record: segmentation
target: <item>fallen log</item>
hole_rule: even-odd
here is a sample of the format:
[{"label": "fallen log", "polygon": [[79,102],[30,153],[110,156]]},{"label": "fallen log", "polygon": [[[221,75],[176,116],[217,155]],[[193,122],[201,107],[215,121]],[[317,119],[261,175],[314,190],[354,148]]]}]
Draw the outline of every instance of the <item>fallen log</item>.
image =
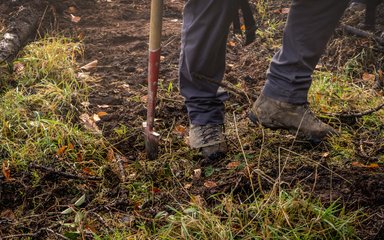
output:
[{"label": "fallen log", "polygon": [[26,43],[35,36],[39,21],[43,13],[42,8],[44,2],[37,0],[20,6],[16,12],[12,14],[9,20],[9,24],[5,33],[0,40],[0,63],[5,61],[10,62],[14,59],[17,54]]}]

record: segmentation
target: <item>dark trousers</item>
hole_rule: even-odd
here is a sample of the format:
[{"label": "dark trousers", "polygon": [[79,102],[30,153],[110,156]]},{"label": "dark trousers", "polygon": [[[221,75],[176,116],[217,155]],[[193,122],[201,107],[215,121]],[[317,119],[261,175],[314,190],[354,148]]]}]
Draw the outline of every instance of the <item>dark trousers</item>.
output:
[{"label": "dark trousers", "polygon": [[[191,123],[196,125],[215,124],[224,124],[224,101],[229,97],[214,81],[220,82],[224,76],[225,68],[225,58],[227,37],[230,25],[237,5],[236,0],[188,0],[184,9],[180,63],[180,87],[181,93],[184,97]],[[274,56],[267,74],[267,81],[262,93],[272,98],[286,102],[299,104],[307,102],[307,94],[312,81],[311,76],[320,57],[339,20],[348,4],[349,0],[293,0],[285,29],[282,48]],[[200,75],[211,80],[208,81],[196,76]]]}]

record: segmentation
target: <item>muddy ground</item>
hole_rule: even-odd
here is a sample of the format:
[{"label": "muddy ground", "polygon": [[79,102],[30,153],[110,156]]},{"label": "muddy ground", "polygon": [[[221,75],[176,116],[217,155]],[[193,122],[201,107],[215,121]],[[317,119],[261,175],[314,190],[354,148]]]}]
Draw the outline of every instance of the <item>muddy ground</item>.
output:
[{"label": "muddy ground", "polygon": [[[145,119],[145,113],[149,17],[149,0],[115,0],[107,1],[75,0],[64,1],[58,6],[48,7],[39,31],[59,33],[84,42],[85,48],[84,58],[79,61],[86,63],[95,60],[99,61],[97,69],[91,72],[95,80],[89,83],[91,86],[88,113],[108,112],[98,124],[104,135],[132,163],[145,159],[141,124]],[[306,156],[304,162],[292,164],[288,163],[282,177],[287,186],[293,187],[298,185],[320,199],[326,204],[338,199],[347,205],[348,209],[363,208],[368,215],[359,228],[359,235],[364,239],[377,239],[384,238],[382,226],[384,222],[384,196],[383,165],[378,169],[367,169],[350,166],[329,166],[324,155],[328,147],[326,143],[315,146],[305,142],[297,144],[291,149],[291,141],[282,139],[274,141],[275,135],[269,135],[264,141],[268,142],[264,148],[277,149],[281,146]],[[167,153],[171,147],[179,156],[187,155],[189,151],[179,130],[175,135],[175,126],[188,127],[188,121],[182,97],[177,93],[177,76],[183,1],[179,0],[169,0],[165,4],[161,74],[158,108],[158,131],[164,136],[172,135],[174,140],[168,137],[161,142],[161,153]],[[44,184],[37,188],[30,186],[28,176],[19,183],[7,184],[2,182],[0,210],[0,236],[6,236],[23,232],[37,233],[41,228],[47,227],[59,229],[54,223],[58,219],[46,213],[59,209],[49,197],[57,199],[67,198],[63,192],[70,192],[66,187],[79,183],[74,180],[66,180],[59,184],[56,176],[46,176]],[[228,47],[228,65],[224,83],[229,86],[241,86],[237,92],[231,92],[231,99],[227,104],[229,111],[236,112],[240,137],[247,135],[248,131],[260,131],[257,126],[250,124],[246,118],[247,109],[258,94],[265,80],[265,73],[269,63],[266,59],[270,58],[277,49],[278,45],[271,47],[265,44],[265,38],[259,38],[251,45],[243,47],[238,36],[231,35]],[[332,69],[337,69],[359,50],[372,47],[376,44],[370,40],[356,38],[338,29],[334,38],[340,40],[344,46],[354,46],[341,48],[334,40],[321,63]],[[194,183],[189,193],[206,197],[221,191],[238,193],[240,196],[250,189],[250,183],[243,171],[220,174],[213,174],[206,178],[218,183],[217,188],[206,190],[203,186],[203,181]],[[126,193],[122,190],[114,188],[111,194],[105,197],[103,204],[110,206],[107,210],[93,203],[88,208],[95,212],[108,211],[123,215],[135,208],[135,203],[125,200]],[[172,192],[161,194],[148,208],[141,206],[142,215],[150,217],[174,196],[187,197],[181,190],[176,189]],[[240,147],[232,125],[229,138],[232,144],[230,154],[223,162],[218,164],[217,169],[225,169],[226,164],[237,156]],[[277,160],[267,155],[263,160],[261,168],[274,179],[278,174]],[[288,3],[277,1],[269,5],[268,10],[277,19],[283,19],[287,16],[281,13]],[[250,156],[263,145],[263,136],[259,133],[254,141],[243,146],[245,150]],[[384,153],[383,139],[375,139],[374,145],[380,146],[370,158],[353,159],[348,161],[361,160],[368,163]],[[9,2],[1,4],[0,18],[5,19],[18,7],[18,0],[11,6]],[[16,221],[13,211],[23,205],[26,215],[22,223]],[[96,183],[91,183],[86,188],[91,193],[89,198],[95,197],[101,191]],[[28,203],[34,199],[46,204],[35,209],[38,214],[33,215]],[[23,197],[11,192],[19,188],[29,189]],[[115,132],[125,126],[128,132],[122,137]],[[161,188],[162,176],[151,176],[155,182],[159,180],[157,187]],[[356,24],[361,17],[343,20],[350,24]],[[384,30],[382,18],[376,32],[377,36]],[[81,17],[78,23],[71,22],[70,14]],[[270,37],[276,41],[281,38],[281,31]],[[261,184],[267,189],[271,187],[267,181]],[[195,156],[196,166],[199,166],[199,156]],[[368,61],[365,68],[369,69],[373,63]],[[380,55],[382,60],[382,53],[379,49],[375,54]],[[53,188],[49,185],[53,182],[58,185]],[[182,183],[189,182],[185,178],[181,178]],[[287,160],[293,156],[286,153]],[[256,166],[257,162],[251,162],[251,166]],[[49,192],[48,196],[43,196],[43,192]],[[283,24],[277,27],[282,30]],[[258,23],[263,24],[259,18]]]}]

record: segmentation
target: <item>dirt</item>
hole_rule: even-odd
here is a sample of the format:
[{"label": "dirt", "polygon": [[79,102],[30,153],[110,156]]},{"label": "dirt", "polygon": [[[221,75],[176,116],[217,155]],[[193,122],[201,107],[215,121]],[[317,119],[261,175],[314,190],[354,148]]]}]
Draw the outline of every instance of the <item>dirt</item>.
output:
[{"label": "dirt", "polygon": [[[98,59],[98,67],[91,72],[95,80],[91,82],[88,113],[108,112],[98,124],[104,135],[131,163],[145,159],[141,125],[145,120],[145,113],[149,17],[150,0],[117,0],[107,1],[76,0],[64,1],[46,16],[47,28],[82,41],[86,47],[82,65]],[[324,155],[327,150],[327,144],[313,146],[307,143],[296,144],[292,149],[290,140],[269,143],[266,147],[278,152],[281,146],[304,155],[297,163],[287,164],[281,179],[287,188],[299,186],[321,199],[325,205],[337,200],[346,204],[349,210],[361,208],[371,216],[359,229],[359,235],[364,239],[374,239],[384,223],[384,197],[383,166],[373,169],[363,168],[356,166],[329,166]],[[3,236],[26,231],[37,233],[34,237],[44,237],[45,232],[38,232],[41,228],[52,227],[48,224],[58,219],[54,216],[49,216],[46,212],[60,209],[54,203],[56,199],[72,201],[75,191],[83,187],[89,194],[87,201],[100,194],[99,182],[68,179],[51,173],[46,175],[39,187],[31,187],[31,175],[23,173],[20,181],[6,184],[0,180],[0,215],[0,225],[9,226],[9,221],[12,227],[8,229],[0,227],[0,232]],[[183,2],[179,0],[172,0],[165,3],[165,10],[162,43],[161,82],[158,106],[157,125],[162,135],[167,135],[177,126],[189,126],[182,97],[177,93],[177,75]],[[227,105],[229,109],[239,112],[241,123],[247,124],[246,113],[249,105],[259,93],[265,79],[265,74],[268,64],[267,58],[272,56],[279,46],[271,48],[262,43],[266,39],[257,39],[256,42],[246,47],[241,47],[241,40],[231,35],[227,53],[228,63],[225,82],[228,86],[240,85],[245,92],[231,92],[231,99]],[[250,182],[245,170],[221,174],[214,174],[203,179],[209,179],[218,183],[218,187],[211,189],[205,189],[203,180],[195,181],[190,193],[208,198],[213,193],[234,191],[241,196],[250,189]],[[137,204],[126,200],[127,190],[121,189],[115,184],[113,170],[102,185],[110,191],[103,200],[113,201],[113,205],[105,202],[86,207],[95,212],[104,210],[109,206],[111,212],[129,212]],[[339,29],[334,37],[345,42],[356,44],[356,48],[347,48],[340,51],[337,45],[332,45],[322,60],[323,63],[335,69],[334,59],[338,59],[339,66],[357,49],[362,49],[373,43],[354,38],[350,39]],[[28,210],[30,201],[40,202],[33,214],[41,214],[39,221],[26,220],[18,225],[14,225],[14,211],[24,204],[24,210],[34,218]],[[173,197],[164,192],[158,196],[155,202],[146,203],[141,206],[142,211],[150,217]],[[261,164],[261,169],[274,179],[278,176],[279,160],[266,157]],[[253,150],[263,146],[262,132],[258,132],[254,142],[244,148],[251,155]],[[276,10],[286,7],[288,3],[281,4],[276,3],[270,5],[270,10],[279,18],[286,18]],[[384,148],[374,150],[375,155],[368,158],[361,157],[366,164],[384,153]],[[82,18],[78,23],[72,22],[68,10],[72,6],[77,10],[71,14]],[[234,156],[215,166],[216,172],[220,172]],[[176,189],[171,195],[187,198],[186,194],[180,189]],[[124,128],[129,132],[122,137],[116,133],[116,129]],[[243,128],[240,137],[247,134],[248,128],[256,127],[250,124]],[[266,190],[273,186],[263,179],[262,184]],[[14,189],[23,189],[24,196],[13,193]],[[10,10],[0,11],[0,17],[5,18]],[[384,29],[379,20],[377,35]],[[167,148],[167,142],[161,142],[161,149]],[[160,176],[150,176],[155,179],[162,181]],[[281,33],[272,37],[276,39],[281,38]],[[287,152],[284,156],[288,158],[294,157]],[[382,147],[382,139],[375,142]],[[231,140],[236,141],[236,136],[232,136]],[[230,152],[235,152],[236,145]],[[183,184],[189,181],[183,179]],[[366,63],[368,68],[371,63]]]}]

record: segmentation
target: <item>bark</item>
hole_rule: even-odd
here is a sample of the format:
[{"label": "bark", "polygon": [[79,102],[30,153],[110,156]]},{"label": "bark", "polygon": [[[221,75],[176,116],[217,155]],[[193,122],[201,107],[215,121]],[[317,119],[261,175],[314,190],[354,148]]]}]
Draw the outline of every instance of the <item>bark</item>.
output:
[{"label": "bark", "polygon": [[43,13],[42,8],[43,4],[42,1],[34,1],[23,5],[19,7],[18,11],[12,15],[7,29],[5,33],[0,41],[0,63],[5,61],[9,62],[13,60],[22,47],[32,38],[34,37],[38,26],[39,21]]}]

